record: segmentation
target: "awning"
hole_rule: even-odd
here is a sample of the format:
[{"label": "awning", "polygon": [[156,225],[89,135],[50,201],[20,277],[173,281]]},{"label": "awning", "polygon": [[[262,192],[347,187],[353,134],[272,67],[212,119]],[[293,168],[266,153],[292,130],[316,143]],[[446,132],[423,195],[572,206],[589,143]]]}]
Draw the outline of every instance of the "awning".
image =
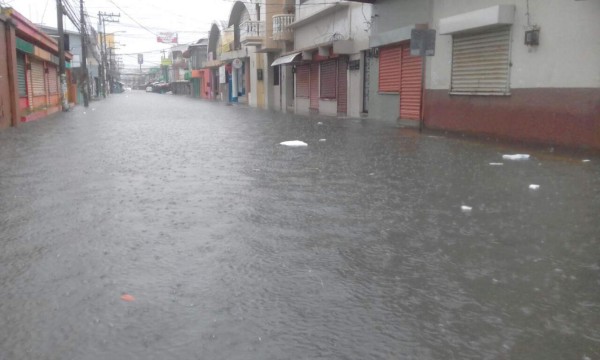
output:
[{"label": "awning", "polygon": [[286,64],[290,63],[297,59],[297,57],[302,53],[300,52],[296,52],[298,53],[294,53],[280,57],[274,61],[271,65],[272,66],[274,66]]}]

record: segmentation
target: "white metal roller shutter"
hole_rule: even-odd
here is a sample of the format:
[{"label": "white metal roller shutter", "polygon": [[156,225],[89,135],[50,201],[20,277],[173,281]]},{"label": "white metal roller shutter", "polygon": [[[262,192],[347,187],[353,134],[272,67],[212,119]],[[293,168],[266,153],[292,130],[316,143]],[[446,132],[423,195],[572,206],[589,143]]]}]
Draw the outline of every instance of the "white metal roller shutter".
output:
[{"label": "white metal roller shutter", "polygon": [[490,95],[509,95],[510,43],[510,27],[508,26],[482,32],[453,35],[451,94]]},{"label": "white metal roller shutter", "polygon": [[56,66],[51,64],[48,64],[48,81],[49,85],[48,87],[49,91],[49,94],[54,94],[58,93],[58,83],[59,85],[57,70]]},{"label": "white metal roller shutter", "polygon": [[46,94],[45,77],[43,63],[37,60],[32,60],[31,65],[31,80],[33,87],[33,96],[42,96]]}]

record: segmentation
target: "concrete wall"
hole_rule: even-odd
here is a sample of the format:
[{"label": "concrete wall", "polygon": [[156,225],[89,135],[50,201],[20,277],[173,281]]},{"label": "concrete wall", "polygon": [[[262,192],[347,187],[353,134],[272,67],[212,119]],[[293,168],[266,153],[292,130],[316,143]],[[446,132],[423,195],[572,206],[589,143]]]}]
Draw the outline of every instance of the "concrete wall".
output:
[{"label": "concrete wall", "polygon": [[[452,36],[437,34],[436,55],[427,61],[427,90],[425,96],[425,126],[429,128],[476,134],[485,134],[495,137],[549,144],[600,149],[600,20],[600,1],[563,1],[559,0],[529,1],[530,24],[540,26],[540,46],[530,47],[524,45],[524,34],[527,23],[527,9],[525,0],[510,0],[501,3],[515,5],[515,21],[512,27],[510,86],[510,96],[450,96]],[[482,0],[476,2],[464,0],[443,1],[435,0],[432,26],[438,28],[440,19],[496,5],[498,1]]]},{"label": "concrete wall", "polygon": [[294,36],[295,41],[294,44],[296,49],[301,49],[315,46],[317,44],[331,42],[334,34],[348,34],[348,12],[346,8],[342,8],[341,10],[317,20],[311,22],[305,26],[299,27],[295,29]]},{"label": "concrete wall", "polygon": [[379,93],[379,58],[372,57],[371,59],[369,93],[369,118],[384,121],[391,124],[395,124],[400,114],[400,99],[399,94],[389,94]]},{"label": "concrete wall", "polygon": [[364,62],[363,64],[362,54],[354,54],[349,57],[349,61],[356,60],[361,61],[361,66],[360,70],[348,70],[348,99],[349,99],[347,107],[347,117],[360,117],[362,111],[363,103],[363,71]]},{"label": "concrete wall", "polygon": [[[406,38],[397,38],[399,29],[411,27],[417,24],[425,24],[430,23],[432,16],[433,0],[379,0],[374,4],[372,12],[373,17],[371,31],[371,36],[376,36],[380,34],[389,32],[386,41],[391,44],[406,40]],[[369,117],[375,119],[395,124],[400,114],[400,99],[399,94],[379,94],[379,58],[371,57],[369,96]]]},{"label": "concrete wall", "polygon": [[[524,33],[527,22],[527,10],[525,0],[504,0],[502,4],[512,4],[516,6],[515,22],[512,27],[511,70],[510,88],[514,89],[521,88],[555,88],[560,87],[581,88],[600,87],[600,1],[565,1],[561,0],[529,1],[530,24],[540,26],[540,46],[528,48],[524,43]],[[427,87],[431,89],[449,89],[451,65],[451,35],[438,35],[436,41],[436,55],[427,61],[431,71],[428,77]],[[436,0],[433,13],[433,27],[438,28],[440,18],[451,16],[496,5],[499,1],[481,0],[475,2],[468,0],[454,0],[450,2],[442,0]]]}]

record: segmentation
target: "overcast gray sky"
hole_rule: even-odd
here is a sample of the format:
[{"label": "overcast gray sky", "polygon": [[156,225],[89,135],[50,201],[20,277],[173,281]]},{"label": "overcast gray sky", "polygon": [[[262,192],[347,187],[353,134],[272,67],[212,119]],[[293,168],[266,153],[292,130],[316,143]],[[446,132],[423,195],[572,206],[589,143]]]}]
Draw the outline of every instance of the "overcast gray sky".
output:
[{"label": "overcast gray sky", "polygon": [[[98,29],[98,11],[120,14],[120,23],[107,23],[106,33],[114,33],[119,48],[115,52],[122,55],[123,61],[126,67],[137,67],[137,53],[144,52],[144,67],[155,66],[160,63],[161,49],[169,49],[169,45],[161,44],[156,41],[156,34],[169,31],[179,33],[179,44],[192,42],[206,36],[213,21],[227,20],[233,4],[234,0],[124,0],[84,0],[84,4],[93,22],[94,28]],[[56,0],[2,0],[1,3],[12,7],[33,22],[56,27]],[[71,4],[75,10],[79,12],[79,0],[62,0]],[[76,30],[66,17],[64,26],[70,30]]]}]

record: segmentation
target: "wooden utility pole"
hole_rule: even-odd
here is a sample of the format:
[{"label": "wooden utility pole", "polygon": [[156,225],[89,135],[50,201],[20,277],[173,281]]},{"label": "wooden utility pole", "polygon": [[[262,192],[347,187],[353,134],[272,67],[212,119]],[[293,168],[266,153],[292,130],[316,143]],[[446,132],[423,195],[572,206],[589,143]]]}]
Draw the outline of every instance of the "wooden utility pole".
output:
[{"label": "wooden utility pole", "polygon": [[62,110],[67,111],[69,110],[69,106],[67,98],[67,85],[66,80],[65,57],[64,40],[63,17],[63,13],[62,0],[56,0],[57,12],[58,43],[59,51],[59,66],[60,88],[60,94]]},{"label": "wooden utility pole", "polygon": [[88,93],[89,85],[89,76],[87,68],[87,42],[88,38],[86,28],[85,16],[84,11],[84,0],[80,0],[80,13],[81,21],[80,19],[81,27],[80,31],[82,48],[81,69],[82,90],[84,101],[84,106],[87,107],[89,106],[89,91]]}]

